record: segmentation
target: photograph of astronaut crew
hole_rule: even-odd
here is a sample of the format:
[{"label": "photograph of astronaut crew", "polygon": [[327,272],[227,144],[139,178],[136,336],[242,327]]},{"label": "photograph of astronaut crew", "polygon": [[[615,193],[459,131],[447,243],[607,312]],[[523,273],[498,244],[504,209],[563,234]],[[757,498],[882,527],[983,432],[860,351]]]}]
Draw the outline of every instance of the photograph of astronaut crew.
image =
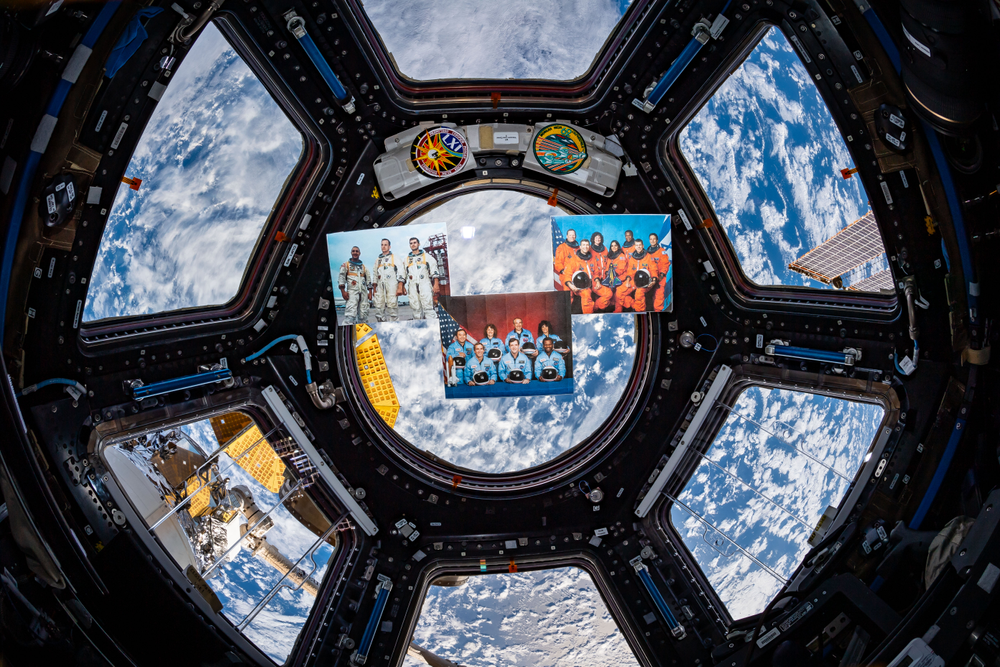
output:
[{"label": "photograph of astronaut crew", "polygon": [[572,294],[572,313],[672,312],[672,257],[670,215],[652,215],[623,214],[619,215],[565,216],[552,218],[553,276],[556,289]]},{"label": "photograph of astronaut crew", "polygon": [[439,296],[449,294],[448,253],[446,223],[427,224],[327,234],[327,238],[337,322],[340,326],[364,323],[436,319],[436,304]]},{"label": "photograph of astronaut crew", "polygon": [[442,297],[439,321],[446,398],[474,398],[573,393],[573,369],[571,347],[571,318],[568,293],[540,292],[534,293],[455,297]]}]

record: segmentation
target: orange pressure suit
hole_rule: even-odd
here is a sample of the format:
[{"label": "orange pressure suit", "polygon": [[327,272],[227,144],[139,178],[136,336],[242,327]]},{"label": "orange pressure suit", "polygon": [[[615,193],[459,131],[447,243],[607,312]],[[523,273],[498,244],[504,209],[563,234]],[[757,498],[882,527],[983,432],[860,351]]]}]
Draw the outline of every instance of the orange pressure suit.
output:
[{"label": "orange pressure suit", "polygon": [[633,303],[632,294],[634,290],[634,286],[628,273],[629,259],[627,252],[619,250],[614,257],[608,256],[609,270],[613,270],[615,277],[622,282],[614,288],[615,292],[615,305],[614,312],[619,313],[623,311],[623,308],[631,308]]},{"label": "orange pressure suit", "polygon": [[[651,279],[658,279],[661,272],[656,258],[644,251],[641,256],[637,257],[631,252],[628,257],[628,274],[633,284],[636,273],[640,270],[644,270],[650,275]],[[651,284],[644,288],[636,287],[632,298],[634,312],[642,312],[647,311],[647,300],[650,311],[654,303],[654,296],[657,289],[657,284]]]},{"label": "orange pressure suit", "polygon": [[591,280],[590,288],[585,288],[575,293],[580,295],[582,312],[588,314],[607,308],[611,301],[613,294],[612,290],[601,283],[607,273],[608,267],[607,260],[603,256],[590,253],[585,257],[578,250],[568,257],[564,263],[561,278],[563,285],[563,289],[569,289],[568,284],[572,284],[573,276],[580,271],[587,273]]},{"label": "orange pressure suit", "polygon": [[566,262],[569,257],[576,253],[579,247],[579,242],[573,242],[572,246],[568,242],[564,242],[557,247],[554,254],[553,265],[554,273],[561,278],[555,282],[558,289],[565,291],[567,288],[563,283],[561,277]]},{"label": "orange pressure suit", "polygon": [[658,245],[653,249],[648,250],[647,254],[656,259],[658,266],[658,281],[656,286],[654,304],[652,310],[659,312],[663,312],[665,305],[665,292],[666,282],[665,278],[670,265],[670,261],[667,255],[667,251],[662,246]]}]

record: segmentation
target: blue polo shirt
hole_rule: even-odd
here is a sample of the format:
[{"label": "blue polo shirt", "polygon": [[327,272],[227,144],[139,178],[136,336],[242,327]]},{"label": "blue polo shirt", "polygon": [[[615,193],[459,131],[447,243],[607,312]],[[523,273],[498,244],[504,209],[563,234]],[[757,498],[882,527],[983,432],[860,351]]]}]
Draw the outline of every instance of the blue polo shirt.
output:
[{"label": "blue polo shirt", "polygon": [[468,359],[465,369],[465,384],[472,382],[475,374],[481,371],[486,372],[491,380],[497,381],[497,372],[496,367],[493,362],[486,355],[481,362],[473,355]]},{"label": "blue polo shirt", "polygon": [[[447,356],[452,358],[465,356],[467,364],[469,358],[474,357],[474,344],[467,339],[464,345],[455,340],[447,349]],[[460,384],[464,384],[466,382],[463,368],[456,368],[456,376]]]},{"label": "blue polo shirt", "polygon": [[506,351],[509,352],[509,347],[507,347],[508,341],[512,338],[517,338],[522,346],[526,342],[530,342],[534,343],[534,338],[530,331],[526,329],[522,329],[521,333],[517,334],[515,330],[511,330],[503,340]]},{"label": "blue polo shirt", "polygon": [[534,379],[540,379],[542,370],[547,367],[552,367],[556,369],[558,375],[564,378],[566,377],[566,366],[564,361],[562,355],[554,350],[551,355],[547,354],[544,350],[540,350],[534,364]]}]

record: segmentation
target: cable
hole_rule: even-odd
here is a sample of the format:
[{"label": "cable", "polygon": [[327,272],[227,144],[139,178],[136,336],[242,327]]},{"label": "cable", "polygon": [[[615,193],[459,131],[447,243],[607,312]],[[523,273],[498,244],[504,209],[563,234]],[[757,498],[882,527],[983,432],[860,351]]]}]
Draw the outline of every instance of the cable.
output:
[{"label": "cable", "polygon": [[306,378],[306,385],[312,384],[311,370],[312,370],[311,354],[302,335],[290,334],[275,339],[263,347],[261,350],[246,357],[244,361],[248,362],[256,359],[260,357],[274,346],[287,341],[294,341],[299,347],[303,355],[304,359]]},{"label": "cable", "polygon": [[719,346],[718,340],[711,334],[707,333],[701,333],[696,337],[696,341],[702,337],[706,336],[712,339],[715,345],[711,350],[708,349],[703,346],[701,349],[707,352],[714,352],[718,350]]},{"label": "cable", "polygon": [[[15,397],[19,398],[23,396],[34,392],[45,387],[56,384],[74,388],[81,396],[87,393],[87,389],[81,384],[74,380],[63,378],[51,378],[23,388],[21,391],[16,393]],[[76,400],[80,396],[74,396]]]}]

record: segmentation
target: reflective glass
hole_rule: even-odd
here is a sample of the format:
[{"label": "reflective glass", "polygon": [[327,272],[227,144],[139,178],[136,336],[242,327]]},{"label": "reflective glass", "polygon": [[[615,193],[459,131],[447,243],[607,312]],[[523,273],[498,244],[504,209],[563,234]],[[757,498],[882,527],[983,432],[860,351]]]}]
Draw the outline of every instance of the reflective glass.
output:
[{"label": "reflective glass", "polygon": [[411,652],[404,664],[408,667],[423,667],[426,663],[412,655],[417,646],[453,662],[468,665],[522,665],[526,667],[586,665],[591,667],[633,665],[638,663],[618,629],[590,576],[580,568],[567,568],[519,573],[473,576],[460,586],[430,586],[412,639]]},{"label": "reflective glass", "polygon": [[[700,181],[748,279],[760,285],[800,285],[823,288],[826,284],[791,270],[788,265],[869,212],[868,197],[857,175],[845,181],[840,170],[855,167],[843,138],[820,94],[789,42],[779,30],[771,27],[752,53],[722,85],[679,135],[679,148]],[[875,236],[876,250],[857,268],[838,278],[845,288],[889,267],[879,237]]]},{"label": "reflective glass", "polygon": [[[572,315],[572,336],[575,389],[572,395],[453,400],[445,399],[442,379],[441,340],[437,320],[373,324],[400,405],[393,429],[416,447],[458,466],[488,473],[513,472],[545,463],[580,443],[603,424],[627,388],[635,358],[635,316],[630,314]],[[537,197],[501,190],[478,192],[457,197],[409,222],[446,222],[448,228],[451,295],[552,291],[550,216],[565,214]],[[502,337],[512,327],[499,324]]]},{"label": "reflective glass", "polygon": [[125,174],[143,180],[137,191],[122,183],[110,212],[97,255],[83,315],[84,323],[113,317],[144,315],[184,308],[225,304],[237,294],[250,258],[273,207],[303,149],[302,136],[217,28],[210,22],[177,69],[142,134]]},{"label": "reflective glass", "polygon": [[[201,574],[222,603],[222,615],[277,664],[283,663],[291,651],[315,601],[315,595],[334,549],[298,521],[282,503],[296,483],[274,450],[275,440],[261,440],[262,433],[243,414],[231,413],[211,420],[204,420],[133,439],[107,448],[103,454],[119,485],[149,528],[159,523],[154,534],[183,572],[191,567]],[[240,509],[240,498],[249,496],[260,514]],[[233,437],[240,438],[212,462],[212,454]],[[271,589],[278,584],[277,592],[268,600]],[[274,508],[265,520],[259,518]],[[278,568],[283,560],[286,570]]]},{"label": "reflective glass", "polygon": [[591,0],[539,3],[528,0],[512,0],[499,4],[468,0],[428,0],[420,3],[403,0],[368,0],[364,9],[401,74],[415,80],[456,79],[529,79],[572,80],[585,74],[630,4],[631,0]]},{"label": "reflective glass", "polygon": [[792,391],[754,387],[743,391],[714,441],[677,500],[685,506],[672,505],[670,520],[734,619],[760,613],[809,551],[808,538],[827,507],[839,505],[874,438],[884,413],[880,406]]}]

